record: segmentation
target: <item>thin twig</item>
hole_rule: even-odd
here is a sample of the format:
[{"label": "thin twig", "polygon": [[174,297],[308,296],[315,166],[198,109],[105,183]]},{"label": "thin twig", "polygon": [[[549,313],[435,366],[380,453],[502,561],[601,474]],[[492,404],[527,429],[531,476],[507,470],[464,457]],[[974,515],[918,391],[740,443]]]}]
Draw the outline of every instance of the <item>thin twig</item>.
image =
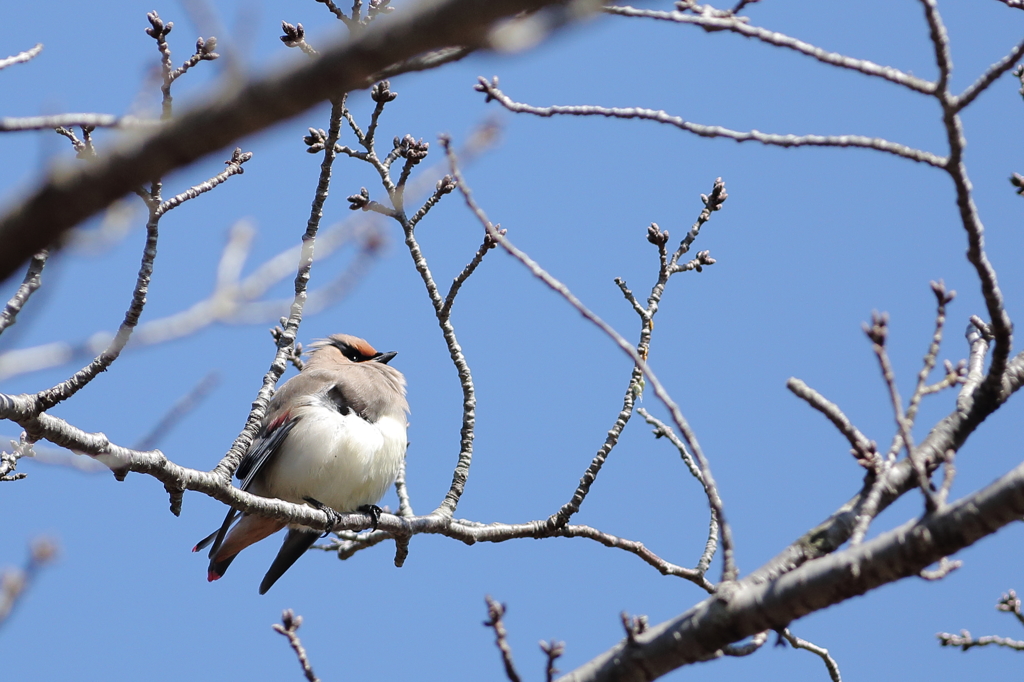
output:
[{"label": "thin twig", "polygon": [[34,47],[12,56],[0,59],[0,70],[1,70],[13,65],[29,61],[35,57],[43,50],[43,43],[37,43]]},{"label": "thin twig", "polygon": [[906,417],[910,424],[914,423],[920,402],[927,388],[927,380],[936,363],[943,336],[943,329],[946,317],[946,306],[957,296],[955,291],[947,292],[942,282],[932,281],[931,287],[936,297],[937,307],[935,329],[931,342],[924,358],[915,389],[907,408]]},{"label": "thin twig", "polygon": [[546,682],[553,682],[559,671],[555,666],[557,659],[563,655],[565,650],[565,643],[553,640],[550,642],[542,641],[539,643],[541,650],[545,653],[547,660],[545,668]]},{"label": "thin twig", "polygon": [[832,682],[841,682],[841,674],[837,663],[830,655],[828,650],[796,636],[787,628],[780,633],[785,640],[794,648],[806,650],[820,657],[826,666],[829,675]]},{"label": "thin twig", "polygon": [[450,315],[452,306],[457,295],[463,284],[472,274],[480,264],[487,252],[494,248],[496,244],[490,236],[485,233],[484,240],[472,259],[460,273],[455,277],[447,295],[441,313],[446,320]]},{"label": "thin twig", "polygon": [[485,626],[494,629],[496,639],[495,643],[501,654],[506,675],[510,682],[521,682],[513,661],[511,648],[507,641],[507,633],[502,619],[506,610],[505,605],[497,602],[488,595],[485,599],[488,611],[488,621],[483,622]]},{"label": "thin twig", "polygon": [[728,645],[721,650],[725,656],[736,657],[744,657],[752,654],[759,650],[767,641],[770,631],[766,630],[753,636],[750,641],[741,645],[735,644]]},{"label": "thin twig", "polygon": [[962,110],[972,103],[975,98],[983,92],[1002,75],[1016,64],[1024,54],[1024,40],[1008,54],[992,65],[973,83],[958,96],[954,98],[953,106],[958,110]]},{"label": "thin twig", "polygon": [[[644,418],[647,423],[655,427],[654,433],[657,438],[665,437],[677,448],[684,463],[690,472],[701,484],[710,500],[710,493],[704,483],[703,476],[683,442],[670,427],[652,415],[645,408],[638,408],[637,412]],[[713,505],[712,507],[708,535],[704,550],[697,564],[697,571],[707,572],[717,547],[717,542],[719,526]]]},{"label": "thin twig", "polygon": [[960,636],[948,633],[940,633],[936,635],[939,640],[941,646],[946,646],[957,647],[964,651],[974,647],[994,645],[1019,651],[1024,651],[1024,641],[992,635],[975,638],[966,630],[961,630]]},{"label": "thin twig", "polygon": [[[248,275],[241,277],[255,233],[254,227],[240,220],[231,228],[217,268],[214,288],[207,296],[184,309],[166,316],[139,322],[125,350],[164,343],[191,335],[214,324],[260,324],[273,323],[288,315],[293,298],[261,299],[277,284],[292,275],[302,250],[301,243],[289,247],[250,270]],[[309,314],[321,311],[346,295],[362,278],[380,254],[385,243],[380,229],[373,221],[356,215],[354,220],[340,222],[319,232],[315,257],[320,261],[353,242],[357,250],[348,263],[331,281],[309,290],[304,310]],[[30,347],[10,350],[0,354],[0,381],[16,376],[83,360],[101,353],[114,337],[114,333],[106,330],[93,333],[78,341],[58,341]]]},{"label": "thin twig", "polygon": [[48,250],[44,249],[35,255],[31,260],[22,283],[15,294],[8,302],[0,314],[0,334],[15,323],[17,315],[31,296],[41,286],[41,274],[49,255]]},{"label": "thin twig", "polygon": [[[935,84],[892,67],[878,65],[872,62],[828,51],[784,34],[751,25],[740,18],[687,14],[677,11],[664,11],[634,8],[629,6],[607,6],[602,9],[608,14],[636,18],[645,18],[678,23],[692,24],[716,31],[726,30],[779,47],[789,49],[811,57],[823,63],[836,67],[853,70],[868,76],[880,78],[924,94],[932,94],[935,89]],[[738,5],[741,10],[745,2]]]},{"label": "thin twig", "polygon": [[862,462],[870,462],[876,450],[876,445],[853,425],[839,407],[825,398],[819,393],[798,378],[792,377],[787,382],[787,388],[797,396],[804,400],[811,406],[826,416],[849,442],[856,458]]},{"label": "thin twig", "polygon": [[108,128],[132,128],[151,127],[161,124],[158,120],[128,116],[120,117],[107,114],[85,113],[67,113],[47,116],[5,117],[0,118],[0,132],[18,132],[77,127]]},{"label": "thin twig", "polygon": [[[463,393],[463,415],[460,433],[460,450],[449,490],[434,512],[448,518],[453,516],[466,485],[472,460],[475,431],[476,395],[471,370],[459,343],[450,316],[454,295],[450,290],[448,302],[442,297],[439,288],[431,272],[415,234],[417,223],[440,198],[454,189],[454,184],[447,176],[438,182],[433,196],[410,219],[406,214],[403,203],[405,182],[412,168],[425,158],[428,145],[416,141],[409,135],[395,141],[393,152],[382,162],[377,155],[373,138],[367,138],[346,108],[345,115],[358,140],[368,152],[361,158],[376,169],[392,203],[390,208],[371,201],[365,187],[359,195],[348,197],[353,209],[374,210],[375,205],[401,225],[405,236],[405,243],[426,289],[452,360],[458,374]],[[401,157],[407,158],[400,182],[396,185],[390,174],[390,161]],[[378,91],[378,108],[395,99],[393,92],[382,86]],[[472,264],[453,288],[454,294],[475,268]]]},{"label": "thin twig", "polygon": [[302,616],[296,616],[291,609],[285,609],[282,614],[282,624],[273,623],[272,628],[277,632],[287,638],[296,655],[305,677],[308,682],[320,682],[315,674],[308,659],[307,654],[296,631],[302,625]]},{"label": "thin twig", "polygon": [[949,560],[948,557],[943,557],[939,562],[939,566],[933,570],[923,569],[919,574],[922,579],[929,581],[937,581],[946,577],[954,571],[962,567],[963,563],[961,560]]},{"label": "thin twig", "polygon": [[230,177],[244,173],[243,164],[252,159],[252,152],[242,152],[241,148],[235,148],[231,159],[224,163],[228,166],[225,170],[206,181],[191,187],[187,190],[161,203],[156,210],[158,216],[179,206],[183,203],[211,190],[223,183]]},{"label": "thin twig", "polygon": [[897,432],[889,453],[890,460],[897,455],[902,446],[906,449],[908,459],[915,470],[929,511],[937,508],[938,502],[925,466],[916,455],[911,431],[912,423],[905,415],[893,369],[885,346],[888,329],[888,315],[873,313],[871,326],[864,325],[865,333],[871,341],[888,390],[897,427]]},{"label": "thin twig", "polygon": [[[955,646],[960,648],[964,651],[977,646],[995,645],[1020,651],[1024,651],[1024,642],[998,636],[984,636],[976,639],[966,630],[962,630],[958,636],[948,633],[940,633],[936,634],[941,646]],[[1013,614],[1020,624],[1024,624],[1024,614],[1021,609],[1021,602],[1015,590],[1011,589],[1003,594],[996,607],[999,611]]]}]

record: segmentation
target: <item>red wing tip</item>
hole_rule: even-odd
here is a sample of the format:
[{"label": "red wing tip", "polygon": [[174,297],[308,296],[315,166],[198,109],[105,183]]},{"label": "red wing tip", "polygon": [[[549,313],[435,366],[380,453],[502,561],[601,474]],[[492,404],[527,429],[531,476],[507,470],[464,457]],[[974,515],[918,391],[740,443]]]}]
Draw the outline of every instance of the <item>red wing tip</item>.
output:
[{"label": "red wing tip", "polygon": [[211,570],[212,571],[208,571],[208,577],[207,575],[208,582],[213,582],[221,578],[222,576]]},{"label": "red wing tip", "polygon": [[195,553],[195,552],[199,551],[199,547],[198,544],[192,548],[191,552]]}]

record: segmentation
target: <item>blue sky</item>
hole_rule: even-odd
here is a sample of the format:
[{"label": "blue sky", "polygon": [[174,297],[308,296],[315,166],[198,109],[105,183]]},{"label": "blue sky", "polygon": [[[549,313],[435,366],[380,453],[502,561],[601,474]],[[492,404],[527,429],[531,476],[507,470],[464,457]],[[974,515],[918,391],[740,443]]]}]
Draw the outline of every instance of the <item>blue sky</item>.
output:
[{"label": "blue sky", "polygon": [[[603,17],[564,32],[528,54],[475,56],[437,71],[394,78],[398,99],[384,111],[380,139],[409,134],[433,142],[427,164],[439,161],[439,132],[461,140],[492,116],[502,123],[501,144],[465,169],[477,199],[513,240],[631,340],[640,326],[612,280],[619,275],[645,296],[656,276],[657,254],[644,237],[651,221],[682,238],[717,176],[724,177],[730,198],[704,229],[694,248],[710,249],[717,265],[672,279],[657,319],[650,361],[702,440],[733,526],[741,570],[752,571],[856,493],[862,474],[837,431],[784,388],[797,375],[841,406],[866,435],[887,445],[895,428],[883,382],[860,326],[876,309],[890,314],[890,350],[904,397],[909,396],[933,327],[933,278],[956,290],[941,358],[964,358],[967,319],[984,311],[947,175],[924,165],[864,150],[782,149],[699,138],[649,122],[514,116],[472,90],[477,77],[498,75],[507,95],[532,104],[592,104],[657,108],[695,122],[782,133],[865,134],[945,154],[938,106],[920,94],[733,35],[648,21]],[[0,565],[21,564],[32,537],[57,537],[62,550],[0,632],[9,679],[301,679],[287,642],[269,629],[285,607],[305,616],[301,635],[320,678],[502,679],[501,663],[483,622],[485,593],[507,603],[510,640],[523,676],[540,679],[543,663],[536,640],[554,638],[568,643],[560,668],[568,672],[621,639],[620,610],[665,621],[705,596],[690,583],[663,576],[633,556],[583,540],[522,541],[468,547],[442,537],[416,536],[406,566],[395,569],[388,542],[342,563],[322,552],[306,556],[264,597],[255,590],[278,545],[275,539],[246,551],[218,583],[205,583],[205,561],[188,550],[223,518],[222,504],[189,492],[180,518],[171,516],[161,484],[137,474],[125,480],[22,461],[28,479],[0,486]],[[629,359],[511,258],[494,251],[469,281],[455,304],[453,323],[474,373],[479,401],[476,455],[458,516],[484,522],[544,519],[566,501],[616,416],[630,372]],[[1021,528],[1013,525],[961,554],[965,567],[938,583],[903,581],[796,622],[793,632],[830,649],[847,679],[1009,675],[1021,665],[1011,651],[938,649],[937,631],[1018,636],[1018,624],[993,608],[1002,591],[1021,588]],[[189,56],[198,33],[181,3],[44,1],[4,6],[0,50],[5,56],[44,42],[39,58],[0,72],[0,116],[74,111],[136,112],[156,102],[150,75],[158,60],[144,14],[154,9],[176,25],[169,39],[176,64]],[[216,391],[159,445],[170,459],[209,470],[237,436],[274,351],[266,325],[211,327],[178,342],[130,351],[56,415],[127,446],[146,434],[175,401],[213,369],[222,377]],[[327,128],[327,109],[320,107],[240,144],[254,155],[243,175],[166,215],[145,321],[183,310],[209,294],[229,227],[245,218],[259,230],[246,271],[295,243],[304,228],[320,164],[300,142],[308,127]],[[395,224],[379,223],[388,240],[382,257],[345,300],[302,323],[301,341],[346,331],[399,354],[392,364],[407,375],[412,410],[407,474],[415,510],[425,514],[444,497],[457,455],[462,393],[429,304]],[[638,541],[675,563],[694,565],[702,550],[708,518],[702,494],[669,445],[633,420],[575,520]],[[0,350],[83,339],[119,324],[129,299],[144,235],[139,213],[126,239],[97,255],[67,250],[48,264],[40,292],[0,342]],[[1018,83],[1008,74],[965,111],[966,163],[1011,318],[1024,311],[1022,202],[1006,179],[1023,170]],[[936,71],[920,2],[763,2],[747,11],[753,22],[831,49],[934,79]],[[280,20],[303,23],[314,46],[331,40],[342,28],[319,3],[211,2],[222,47],[252,74],[296,58],[277,40]],[[997,3],[943,2],[959,91],[1021,39],[1024,15]],[[1021,461],[1019,398],[990,418],[959,453],[953,497],[972,492]],[[452,194],[419,226],[419,238],[438,283],[446,283],[468,262],[483,236],[458,196]],[[0,135],[0,206],[32,185],[49,162],[74,162],[68,142],[53,133]],[[713,664],[715,679],[827,680],[821,661],[808,653],[767,646],[755,656],[676,671],[665,679],[692,679]],[[346,197],[364,186],[380,198],[371,168],[339,158],[323,224],[349,219]],[[201,65],[176,84],[176,105],[184,107],[217,88],[224,61]],[[167,195],[219,173],[229,150],[166,178]],[[14,394],[49,387],[77,368],[71,365],[8,379],[0,390]],[[921,498],[911,493],[877,519],[872,531],[886,530],[922,512]],[[952,393],[926,399],[916,437],[954,405]],[[326,281],[345,264],[345,254],[315,266],[314,281]],[[349,99],[362,123],[373,106],[365,92]],[[652,394],[643,406],[665,417]]]}]

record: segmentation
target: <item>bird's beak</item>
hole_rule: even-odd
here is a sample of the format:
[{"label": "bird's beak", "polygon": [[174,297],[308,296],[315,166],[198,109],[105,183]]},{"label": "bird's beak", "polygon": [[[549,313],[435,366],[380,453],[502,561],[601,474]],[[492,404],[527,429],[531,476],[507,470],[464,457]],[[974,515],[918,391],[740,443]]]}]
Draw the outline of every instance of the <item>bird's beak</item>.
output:
[{"label": "bird's beak", "polygon": [[396,356],[398,352],[393,351],[389,352],[379,353],[373,357],[374,360],[381,363],[386,364]]}]

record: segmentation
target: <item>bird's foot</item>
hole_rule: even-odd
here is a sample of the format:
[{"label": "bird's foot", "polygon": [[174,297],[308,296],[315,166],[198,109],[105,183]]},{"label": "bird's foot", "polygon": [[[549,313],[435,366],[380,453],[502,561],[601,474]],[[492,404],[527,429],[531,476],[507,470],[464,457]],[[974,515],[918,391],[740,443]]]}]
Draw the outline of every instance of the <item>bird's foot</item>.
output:
[{"label": "bird's foot", "polygon": [[382,509],[376,505],[371,504],[369,505],[364,505],[358,508],[358,511],[366,513],[370,515],[372,520],[371,531],[376,531],[377,529],[382,512]]},{"label": "bird's foot", "polygon": [[326,530],[324,532],[321,538],[328,536],[335,525],[341,520],[341,516],[337,511],[313,498],[308,496],[303,498],[306,502],[316,509],[328,515],[330,527]]}]

